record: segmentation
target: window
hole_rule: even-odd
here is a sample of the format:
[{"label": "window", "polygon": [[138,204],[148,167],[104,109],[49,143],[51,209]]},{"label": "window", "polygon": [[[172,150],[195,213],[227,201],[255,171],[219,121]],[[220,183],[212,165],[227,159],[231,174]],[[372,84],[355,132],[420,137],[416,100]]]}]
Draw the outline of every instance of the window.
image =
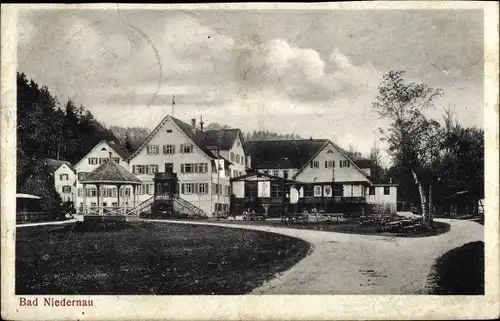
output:
[{"label": "window", "polygon": [[97,189],[95,188],[90,188],[90,196],[92,197],[96,197],[97,195]]},{"label": "window", "polygon": [[138,185],[136,191],[137,195],[141,195],[145,192],[144,191],[143,185]]},{"label": "window", "polygon": [[181,147],[181,153],[187,154],[188,153],[192,153],[193,151],[193,145],[191,144],[182,144],[180,145]]},{"label": "window", "polygon": [[163,145],[163,153],[166,154],[175,154],[175,145]]},{"label": "window", "polygon": [[112,188],[111,191],[111,196],[115,198],[117,197],[118,190],[116,189],[118,188]]},{"label": "window", "polygon": [[118,205],[118,203],[116,202],[112,202],[112,206],[115,207],[119,206]]},{"label": "window", "polygon": [[147,145],[147,154],[152,155],[157,155],[158,153],[158,145]]},{"label": "window", "polygon": [[91,207],[96,207],[97,205],[97,203],[95,202],[91,202],[91,206],[90,204]]},{"label": "window", "polygon": [[191,183],[182,183],[181,186],[181,193],[187,195],[192,194],[193,192],[193,184]]},{"label": "window", "polygon": [[321,197],[322,195],[322,186],[318,185],[317,185],[315,186],[314,187],[314,197]]},{"label": "window", "polygon": [[198,194],[207,194],[208,192],[208,183],[198,183]]},{"label": "window", "polygon": [[108,161],[108,158],[99,158],[99,164],[103,164]]},{"label": "window", "polygon": [[390,187],[386,186],[384,186],[384,195],[390,195]]},{"label": "window", "polygon": [[158,172],[158,165],[148,165],[147,168],[147,173],[152,175]]},{"label": "window", "polygon": [[121,162],[120,161],[120,158],[118,157],[113,157],[113,161],[117,163]]},{"label": "window", "polygon": [[370,188],[369,186],[369,195],[375,195],[375,187],[371,186]]},{"label": "window", "polygon": [[279,170],[278,169],[274,169],[273,172],[273,174],[271,175],[278,176],[279,176]]},{"label": "window", "polygon": [[60,179],[61,181],[66,180],[68,180],[69,179],[68,174],[60,174]]},{"label": "window", "polygon": [[78,195],[79,197],[83,197],[84,195],[84,189],[82,188],[78,188]]},{"label": "window", "polygon": [[253,182],[249,181],[250,182],[245,182],[245,197],[257,197],[258,186],[257,182]]},{"label": "window", "polygon": [[280,183],[271,183],[270,189],[271,195],[271,197],[282,198],[284,197],[284,190],[281,185]]},{"label": "window", "polygon": [[319,168],[319,161],[313,161],[310,163],[310,167],[313,168]]},{"label": "window", "polygon": [[71,193],[71,186],[63,186],[62,188],[62,192],[65,193]]},{"label": "window", "polygon": [[235,161],[235,155],[232,151],[230,154],[230,161],[233,162]]},{"label": "window", "polygon": [[208,171],[208,163],[195,163],[191,164],[181,164],[181,173],[207,173]]},{"label": "window", "polygon": [[239,165],[240,161],[240,155],[236,155],[236,163],[238,163]]},{"label": "window", "polygon": [[78,180],[80,180],[84,179],[87,174],[86,172],[79,172],[78,175]]},{"label": "window", "polygon": [[289,176],[289,171],[287,170],[283,170],[283,176],[286,180]]},{"label": "window", "polygon": [[340,163],[340,167],[350,167],[350,163],[349,160],[341,160]]},{"label": "window", "polygon": [[107,207],[107,203],[105,202],[102,203],[103,207]]},{"label": "window", "polygon": [[167,129],[166,132],[168,133],[172,133],[172,130],[171,129]]},{"label": "window", "polygon": [[147,166],[145,165],[134,165],[133,164],[132,169],[133,174],[146,174],[147,170]]},{"label": "window", "polygon": [[228,186],[224,186],[224,194],[225,196],[229,196],[230,195],[229,192],[229,186],[227,185]]},{"label": "window", "polygon": [[94,157],[90,157],[88,160],[88,163],[91,165],[97,165],[98,163],[98,158]]},{"label": "window", "polygon": [[335,161],[333,160],[328,160],[326,161],[325,162],[325,168],[334,168],[335,166]]}]

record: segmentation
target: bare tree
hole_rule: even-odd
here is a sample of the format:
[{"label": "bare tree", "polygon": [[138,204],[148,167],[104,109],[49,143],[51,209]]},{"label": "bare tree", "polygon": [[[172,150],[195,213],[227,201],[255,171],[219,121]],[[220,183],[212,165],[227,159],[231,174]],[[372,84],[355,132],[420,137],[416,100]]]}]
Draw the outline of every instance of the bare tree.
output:
[{"label": "bare tree", "polygon": [[403,79],[404,71],[392,71],[384,75],[382,83],[378,87],[379,93],[373,103],[373,107],[381,117],[392,121],[387,135],[389,148],[388,153],[404,167],[411,171],[414,181],[418,188],[421,202],[422,214],[426,225],[430,226],[431,220],[428,209],[428,199],[424,187],[423,179],[431,164],[434,153],[433,148],[437,144],[434,139],[439,128],[439,123],[428,119],[421,113],[424,109],[434,108],[434,100],[442,95],[442,90],[429,87],[425,84],[405,83]]}]

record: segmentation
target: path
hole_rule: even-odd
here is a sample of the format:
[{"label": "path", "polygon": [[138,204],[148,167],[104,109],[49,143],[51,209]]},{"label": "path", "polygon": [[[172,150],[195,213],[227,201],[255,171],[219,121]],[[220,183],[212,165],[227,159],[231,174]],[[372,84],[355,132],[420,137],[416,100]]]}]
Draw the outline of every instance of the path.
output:
[{"label": "path", "polygon": [[435,219],[451,225],[450,232],[435,236],[418,238],[408,238],[350,234],[254,225],[244,225],[204,222],[157,220],[151,220],[165,223],[213,225],[272,232],[299,238],[311,243],[313,247],[312,253],[288,270],[254,290],[252,294],[425,294],[428,286],[428,276],[436,259],[447,251],[473,241],[483,241],[483,226],[474,222],[462,220]]}]

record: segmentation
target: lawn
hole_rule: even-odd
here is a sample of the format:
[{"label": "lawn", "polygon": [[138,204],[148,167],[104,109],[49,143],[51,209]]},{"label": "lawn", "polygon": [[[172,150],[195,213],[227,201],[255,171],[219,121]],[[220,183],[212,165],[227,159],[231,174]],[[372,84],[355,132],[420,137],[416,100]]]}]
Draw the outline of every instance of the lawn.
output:
[{"label": "lawn", "polygon": [[301,240],[272,233],[219,227],[149,222],[124,223],[116,225],[90,227],[79,222],[60,226],[43,226],[18,228],[16,232],[16,294],[87,294],[118,295],[147,294],[162,295],[245,294],[280,272],[287,270],[308,254],[311,245]]},{"label": "lawn", "polygon": [[315,230],[333,232],[353,234],[376,235],[388,235],[404,237],[418,237],[438,235],[449,231],[450,227],[449,224],[440,222],[434,222],[435,226],[433,230],[428,231],[424,230],[406,234],[400,233],[379,232],[376,226],[372,225],[362,225],[357,222],[343,222],[339,223],[331,222],[320,222],[318,223],[314,222],[287,224],[285,224],[275,220],[267,220],[265,221],[224,221],[224,223],[257,225],[264,225],[276,227]]},{"label": "lawn", "polygon": [[438,259],[433,267],[433,271],[431,274],[431,282],[433,286],[432,293],[439,295],[484,295],[484,243],[479,241],[468,243],[446,253]]}]

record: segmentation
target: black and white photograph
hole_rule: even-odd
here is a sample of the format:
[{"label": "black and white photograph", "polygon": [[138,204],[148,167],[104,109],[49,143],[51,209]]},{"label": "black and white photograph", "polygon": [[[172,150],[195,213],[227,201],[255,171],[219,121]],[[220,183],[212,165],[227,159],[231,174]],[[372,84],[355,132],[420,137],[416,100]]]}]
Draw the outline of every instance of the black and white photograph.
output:
[{"label": "black and white photograph", "polygon": [[[487,269],[498,269],[498,258],[488,261],[485,243],[498,255],[498,198],[498,165],[498,89],[490,89],[498,84],[498,57],[487,50],[498,50],[498,31],[487,27],[486,10],[498,11],[498,4],[477,3],[476,7],[441,8],[434,6],[379,8],[346,3],[331,9],[238,6],[154,5],[27,5],[18,7],[14,15],[10,86],[2,87],[2,155],[2,175],[2,204],[10,203],[9,212],[2,206],[2,225],[8,221],[10,230],[2,229],[2,238],[12,236],[9,310],[2,308],[2,317],[19,320],[38,311],[73,310],[63,318],[86,320],[105,307],[99,297],[135,296],[141,300],[177,298],[270,300],[275,296],[318,295],[340,300],[343,296],[406,296],[420,300],[467,296],[471,299],[494,298],[483,302],[482,315],[498,315],[498,276],[487,282]],[[267,318],[264,310],[235,314],[237,320]],[[408,306],[415,318],[432,318],[432,311]],[[282,318],[322,318],[312,310],[299,314],[282,314]],[[140,317],[125,307],[115,317]],[[487,63],[493,64],[493,78],[487,79]],[[472,311],[462,311],[462,318],[479,317]],[[488,46],[488,31],[493,32],[494,46]],[[107,307],[103,320],[113,315],[111,306]],[[232,319],[235,315],[228,312],[217,317]],[[405,310],[405,301],[398,301],[398,310]],[[288,309],[283,300],[275,309]],[[3,102],[11,96],[10,109]],[[2,38],[2,54],[8,50]]]}]

